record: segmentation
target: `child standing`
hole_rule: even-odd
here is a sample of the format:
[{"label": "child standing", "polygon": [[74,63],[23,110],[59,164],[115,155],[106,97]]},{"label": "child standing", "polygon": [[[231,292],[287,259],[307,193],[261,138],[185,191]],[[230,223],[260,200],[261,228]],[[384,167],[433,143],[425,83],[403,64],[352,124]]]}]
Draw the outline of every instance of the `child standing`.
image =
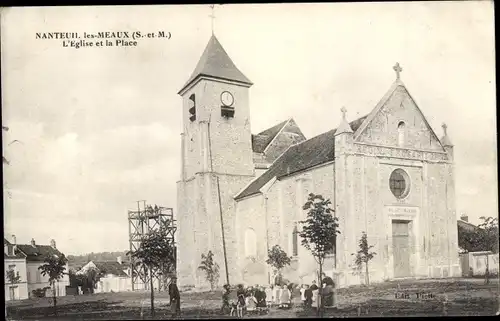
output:
[{"label": "child standing", "polygon": [[247,311],[252,312],[256,311],[257,307],[257,301],[253,293],[251,291],[246,298],[245,304],[246,308]]},{"label": "child standing", "polygon": [[229,302],[230,288],[231,287],[227,284],[226,283],[223,287],[222,302],[221,312],[222,314],[226,314],[227,309],[228,310],[230,311],[231,309]]},{"label": "child standing", "polygon": [[301,300],[303,304],[304,306],[305,304],[306,299],[305,296],[305,285],[302,285],[300,289],[300,294]]},{"label": "child standing", "polygon": [[270,285],[266,288],[265,292],[266,296],[266,301],[268,309],[269,308],[271,307],[274,299],[273,291],[273,287],[274,286]]},{"label": "child standing", "polygon": [[313,296],[313,292],[309,285],[305,285],[306,288],[304,292],[305,300],[305,307],[307,308],[311,308],[313,300],[312,301]]},{"label": "child standing", "polygon": [[237,296],[237,317],[243,317],[243,310],[245,307],[245,291],[242,285],[240,285],[242,284],[238,285]]}]

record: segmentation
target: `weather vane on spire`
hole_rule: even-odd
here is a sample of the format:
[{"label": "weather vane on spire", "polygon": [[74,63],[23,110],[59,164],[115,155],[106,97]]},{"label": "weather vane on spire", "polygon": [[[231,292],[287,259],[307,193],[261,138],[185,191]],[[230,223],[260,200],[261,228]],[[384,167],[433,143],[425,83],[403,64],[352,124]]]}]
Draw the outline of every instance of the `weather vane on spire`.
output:
[{"label": "weather vane on spire", "polygon": [[214,22],[215,18],[214,11],[214,4],[212,4],[211,6],[210,4],[211,11],[211,15],[208,16],[211,18],[211,24],[212,34],[214,34]]}]

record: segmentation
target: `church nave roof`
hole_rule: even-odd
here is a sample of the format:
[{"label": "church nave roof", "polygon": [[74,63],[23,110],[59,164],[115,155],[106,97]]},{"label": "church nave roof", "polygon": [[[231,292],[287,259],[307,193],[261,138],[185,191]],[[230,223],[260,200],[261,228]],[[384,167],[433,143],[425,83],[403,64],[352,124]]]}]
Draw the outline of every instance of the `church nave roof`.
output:
[{"label": "church nave roof", "polygon": [[[291,146],[273,163],[269,169],[256,179],[244,190],[234,198],[237,200],[259,193],[261,188],[269,181],[275,177],[279,179],[321,164],[334,160],[334,138],[336,129],[334,129],[316,136],[312,138]],[[367,115],[349,123],[354,132],[358,129],[368,115]]]}]

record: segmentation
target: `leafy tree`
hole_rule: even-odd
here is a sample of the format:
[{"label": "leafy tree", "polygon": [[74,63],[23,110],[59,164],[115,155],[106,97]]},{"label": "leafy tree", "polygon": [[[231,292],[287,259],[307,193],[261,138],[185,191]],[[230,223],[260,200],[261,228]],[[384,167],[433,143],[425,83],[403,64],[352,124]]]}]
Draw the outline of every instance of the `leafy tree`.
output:
[{"label": "leafy tree", "polygon": [[8,280],[10,284],[14,284],[19,283],[19,282],[21,278],[18,270],[17,273],[12,269],[9,269],[6,273],[7,280]]},{"label": "leafy tree", "polygon": [[282,278],[282,274],[281,272],[283,268],[291,264],[291,257],[289,257],[285,251],[278,245],[274,245],[269,251],[268,249],[268,258],[265,262],[272,267],[273,267],[273,272],[275,276],[276,274],[281,281]]},{"label": "leafy tree", "polygon": [[54,314],[57,315],[57,304],[56,287],[56,283],[62,278],[65,273],[67,261],[66,257],[62,253],[60,256],[56,255],[50,255],[44,260],[44,264],[38,267],[38,268],[43,276],[49,276],[49,283],[53,289],[53,296]]},{"label": "leafy tree", "polygon": [[213,291],[215,287],[215,286],[218,282],[220,276],[219,273],[219,267],[218,263],[214,261],[212,251],[208,251],[207,255],[203,254],[201,256],[201,263],[198,269],[205,272],[206,278],[206,280],[210,283],[211,291]]},{"label": "leafy tree", "polygon": [[375,246],[368,244],[367,236],[366,232],[363,231],[360,239],[358,244],[359,248],[358,252],[351,255],[355,255],[355,263],[358,268],[361,269],[364,263],[365,269],[365,281],[366,285],[369,285],[369,261],[373,259],[377,252],[373,252],[369,251]]},{"label": "leafy tree", "polygon": [[102,274],[98,269],[94,267],[90,267],[85,273],[84,276],[84,280],[85,286],[89,291],[92,295],[94,293],[98,283],[99,282],[102,275]]},{"label": "leafy tree", "polygon": [[[323,274],[323,266],[326,255],[335,250],[337,234],[340,234],[338,222],[337,218],[333,216],[334,210],[330,208],[331,203],[329,199],[325,199],[322,195],[317,195],[310,193],[307,201],[302,208],[308,211],[306,220],[300,222],[302,225],[302,230],[298,233],[302,239],[302,245],[310,251],[319,266],[319,277]],[[321,307],[318,307],[318,313],[323,311],[324,304],[324,300],[321,300]],[[322,293],[322,280],[318,279],[320,287],[319,292]]]},{"label": "leafy tree", "polygon": [[482,216],[480,218],[483,222],[477,226],[484,231],[481,242],[486,250],[495,253],[499,253],[499,237],[498,218],[486,217]]},{"label": "leafy tree", "polygon": [[459,225],[458,228],[458,235],[459,247],[463,249],[465,252],[469,252],[490,251],[494,253],[498,253],[498,237],[499,233],[498,226],[498,218],[487,217],[479,217],[483,222],[479,224],[476,228],[470,229],[465,228]]},{"label": "leafy tree", "polygon": [[[175,252],[173,242],[168,236],[166,228],[161,228],[158,230],[152,230],[147,234],[140,244],[139,248],[130,255],[149,270],[150,278],[151,302],[151,311],[153,318],[155,313],[154,308],[154,295],[153,276],[158,274],[163,269],[167,266],[173,266],[175,263]],[[149,206],[147,210],[153,215],[161,210],[156,204],[155,207]]]}]

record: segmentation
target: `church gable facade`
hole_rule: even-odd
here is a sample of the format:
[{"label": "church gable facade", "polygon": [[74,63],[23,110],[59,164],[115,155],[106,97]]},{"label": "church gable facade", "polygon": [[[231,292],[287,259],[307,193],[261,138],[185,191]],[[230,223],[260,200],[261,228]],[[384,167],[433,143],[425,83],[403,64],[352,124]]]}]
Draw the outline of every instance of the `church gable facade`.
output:
[{"label": "church gable facade", "polygon": [[[230,59],[213,35],[191,79],[180,93],[184,101],[184,123],[181,179],[178,184],[179,283],[184,286],[208,287],[204,277],[197,269],[203,252],[212,251],[221,269],[220,283],[266,284],[273,281],[272,271],[266,263],[267,252],[273,245],[280,245],[292,258],[292,264],[283,271],[286,279],[296,283],[309,283],[317,277],[317,266],[311,254],[302,246],[298,232],[306,215],[302,208],[310,193],[320,194],[331,200],[341,230],[335,251],[325,261],[324,272],[334,278],[341,287],[364,282],[364,276],[355,273],[352,253],[356,253],[359,239],[364,231],[377,254],[370,265],[370,279],[374,282],[407,277],[444,277],[460,275],[456,222],[453,162],[453,147],[444,127],[444,137],[439,140],[399,77],[399,71],[395,82],[370,114],[348,123],[345,108],[342,120],[337,128],[307,140],[292,118],[255,135],[251,134],[248,101],[250,82],[240,71],[203,65]],[[197,99],[194,105],[191,99],[193,93]],[[222,65],[235,67],[231,61]],[[225,91],[231,95],[224,102]]]},{"label": "church gable facade", "polygon": [[401,81],[396,81],[384,98],[369,116],[355,136],[355,140],[359,142],[385,146],[408,147],[414,149],[438,151],[444,151],[443,147],[441,143],[418,107]]}]

